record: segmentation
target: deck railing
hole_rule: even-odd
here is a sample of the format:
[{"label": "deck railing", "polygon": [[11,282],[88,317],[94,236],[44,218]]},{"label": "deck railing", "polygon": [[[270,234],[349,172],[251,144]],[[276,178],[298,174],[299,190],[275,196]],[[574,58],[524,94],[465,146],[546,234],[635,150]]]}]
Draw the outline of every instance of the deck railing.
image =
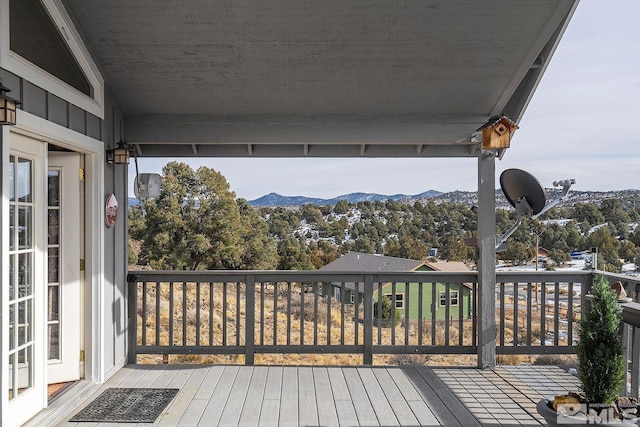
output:
[{"label": "deck railing", "polygon": [[[476,273],[436,273],[366,274],[310,272],[249,272],[137,271],[129,273],[129,363],[135,363],[137,354],[244,354],[246,364],[253,364],[255,354],[274,353],[339,353],[362,354],[364,364],[371,364],[373,354],[456,354],[476,352],[475,315]],[[375,307],[379,294],[389,297],[390,312]]]},{"label": "deck railing", "polygon": [[[130,361],[135,361],[138,354],[245,354],[245,363],[253,363],[255,353],[362,353],[364,363],[371,363],[372,354],[474,354],[477,350],[477,276],[475,272],[463,273],[425,272],[372,274],[271,271],[252,272],[232,271],[136,271],[130,273],[129,299]],[[592,272],[574,272],[498,273],[496,291],[497,354],[554,354],[573,353],[583,300],[592,280]],[[637,300],[640,283],[625,276],[609,275],[611,280],[622,280],[631,296]],[[374,308],[379,295],[386,295],[392,302],[388,315]]]},{"label": "deck railing", "polygon": [[[244,364],[254,364],[255,354],[361,354],[364,365],[372,364],[374,354],[475,354],[477,350],[477,273],[423,272],[372,274],[307,271],[130,271],[129,276],[128,299],[129,363],[136,363],[138,355],[148,354],[161,355],[244,355]],[[498,272],[495,291],[496,333],[496,353],[506,355],[574,354],[581,312],[595,273],[587,271],[565,272],[545,272]],[[628,357],[629,382],[623,392],[637,397],[640,387],[640,279],[624,275],[596,272],[606,276],[610,283],[621,282],[633,302],[624,305],[623,341]],[[381,294],[391,301],[389,313],[376,309]]]},{"label": "deck railing", "polygon": [[577,330],[584,301],[592,282],[592,273],[587,271],[565,272],[501,272],[497,273],[496,306],[497,345],[495,350],[499,354],[564,354],[575,353],[575,345],[577,341]]}]

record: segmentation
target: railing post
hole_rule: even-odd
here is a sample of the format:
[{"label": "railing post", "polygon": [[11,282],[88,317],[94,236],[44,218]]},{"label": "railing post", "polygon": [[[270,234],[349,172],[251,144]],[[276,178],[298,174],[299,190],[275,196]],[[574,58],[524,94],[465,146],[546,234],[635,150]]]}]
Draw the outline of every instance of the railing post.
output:
[{"label": "railing post", "polygon": [[127,364],[137,364],[137,277],[132,274],[127,274],[127,324],[128,344],[127,353]]},{"label": "railing post", "polygon": [[246,290],[245,325],[245,365],[254,365],[255,347],[255,275],[248,275],[246,279]]},{"label": "railing post", "polygon": [[365,275],[364,288],[364,325],[363,342],[364,346],[363,351],[363,365],[373,365],[373,275]]}]

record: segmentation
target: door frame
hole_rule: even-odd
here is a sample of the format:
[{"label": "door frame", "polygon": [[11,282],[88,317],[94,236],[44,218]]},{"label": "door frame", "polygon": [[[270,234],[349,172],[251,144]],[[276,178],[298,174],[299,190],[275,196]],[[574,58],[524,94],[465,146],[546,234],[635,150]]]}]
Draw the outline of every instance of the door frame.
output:
[{"label": "door frame", "polygon": [[[84,155],[85,183],[84,197],[85,221],[84,237],[85,263],[84,320],[85,380],[100,383],[104,382],[105,377],[103,347],[105,314],[103,305],[104,279],[104,247],[105,241],[103,201],[104,185],[104,143],[97,140],[60,126],[22,110],[17,110],[17,125],[0,127],[1,138],[1,164],[3,201],[0,232],[2,248],[0,260],[0,273],[3,284],[8,282],[9,250],[8,237],[4,234],[9,230],[8,215],[8,179],[9,143],[12,132],[72,150]],[[0,408],[7,408],[9,403],[7,391],[9,382],[5,370],[8,365],[8,339],[0,333],[2,347],[0,365]],[[46,351],[37,360],[41,365],[37,369],[46,370],[47,362]],[[8,411],[1,410],[0,425],[8,421]],[[46,387],[44,388],[40,407],[47,407]],[[49,169],[45,150],[42,171]],[[4,302],[1,310],[5,310]],[[41,310],[45,309],[43,303]]]}]

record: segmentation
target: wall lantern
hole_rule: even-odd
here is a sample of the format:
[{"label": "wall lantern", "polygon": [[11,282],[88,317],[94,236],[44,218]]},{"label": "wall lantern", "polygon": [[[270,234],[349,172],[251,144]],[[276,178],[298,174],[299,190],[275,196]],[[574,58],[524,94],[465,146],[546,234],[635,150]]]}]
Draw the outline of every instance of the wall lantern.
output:
[{"label": "wall lantern", "polygon": [[123,139],[117,143],[117,147],[113,149],[106,150],[106,159],[107,163],[119,165],[129,164],[130,156],[130,149],[127,143]]},{"label": "wall lantern", "polygon": [[0,79],[0,125],[16,125],[16,109],[20,102],[6,95],[10,90],[2,84],[2,79]]}]

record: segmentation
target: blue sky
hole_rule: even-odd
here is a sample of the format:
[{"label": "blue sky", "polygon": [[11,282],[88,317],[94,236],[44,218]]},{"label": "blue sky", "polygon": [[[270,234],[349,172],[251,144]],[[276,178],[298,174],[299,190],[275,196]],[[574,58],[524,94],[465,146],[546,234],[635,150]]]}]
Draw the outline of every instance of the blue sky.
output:
[{"label": "blue sky", "polygon": [[[503,159],[496,163],[496,183],[502,170],[510,168],[525,169],[537,177],[543,186],[550,187],[555,179],[576,178],[573,189],[599,191],[640,188],[640,26],[637,21],[640,14],[640,0],[582,0],[560,43]],[[251,200],[271,192],[289,196],[300,195],[329,198],[352,192],[374,192],[384,194],[416,194],[431,189],[447,192],[457,190],[475,191],[477,187],[476,159],[217,159],[184,159],[194,167],[205,165],[220,171],[227,179],[237,196]],[[139,159],[140,172],[160,172],[167,159]],[[130,182],[135,175],[133,161],[129,168]]]}]

